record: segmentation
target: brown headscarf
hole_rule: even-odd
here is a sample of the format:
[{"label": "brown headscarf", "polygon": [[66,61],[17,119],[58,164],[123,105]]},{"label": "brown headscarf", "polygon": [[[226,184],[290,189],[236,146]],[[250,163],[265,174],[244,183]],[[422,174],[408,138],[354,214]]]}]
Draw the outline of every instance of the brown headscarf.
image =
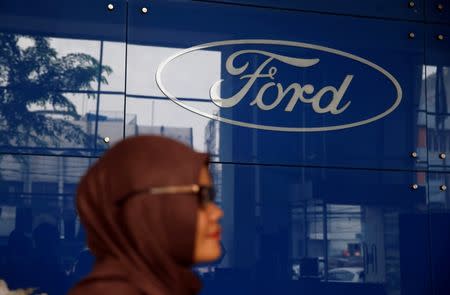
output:
[{"label": "brown headscarf", "polygon": [[70,295],[82,295],[99,294],[110,295],[119,294],[178,295],[199,293],[201,283],[192,271],[196,222],[198,204],[195,195],[152,195],[145,193],[136,193],[150,187],[193,184],[197,183],[201,167],[208,163],[207,155],[196,152],[184,145],[173,140],[157,136],[139,136],[126,139],[111,148],[92,166],[81,180],[77,193],[77,208],[82,223],[86,229],[88,246],[96,258],[96,263],[90,275],[79,283],[71,290]]}]

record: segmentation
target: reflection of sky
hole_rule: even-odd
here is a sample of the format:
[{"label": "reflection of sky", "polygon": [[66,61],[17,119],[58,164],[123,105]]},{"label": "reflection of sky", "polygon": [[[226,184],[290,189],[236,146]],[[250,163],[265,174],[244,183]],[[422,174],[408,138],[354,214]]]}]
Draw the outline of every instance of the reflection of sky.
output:
[{"label": "reflection of sky", "polygon": [[[160,100],[166,96],[158,89],[155,78],[156,71],[160,63],[182,49],[175,48],[135,45],[128,45],[127,72],[127,102],[126,109],[127,115],[136,115],[137,124],[141,126],[160,126],[186,128],[192,128],[194,148],[205,151],[205,129],[209,120],[182,108],[169,100]],[[209,102],[209,87],[216,81],[220,79],[221,57],[220,52],[202,50],[176,59],[165,68],[162,76],[165,87],[178,98],[203,99],[207,102],[188,102],[192,106],[198,106],[204,111],[211,113],[218,108]],[[123,114],[123,94],[125,90],[125,44],[118,42],[103,42],[96,40],[84,40],[61,38],[49,38],[51,47],[55,49],[59,57],[72,53],[82,53],[87,54],[100,61],[103,65],[111,67],[112,73],[107,76],[108,83],[100,86],[100,115]],[[74,89],[68,89],[66,95],[75,106],[78,114],[95,113],[97,105],[96,100],[88,97],[87,93],[71,93]],[[19,41],[19,46],[25,48],[34,45],[32,39],[23,36]],[[91,86],[95,92],[98,87],[97,82],[92,82]],[[120,135],[106,134],[101,135],[113,137],[121,136],[121,131],[117,130]],[[35,110],[42,107],[30,106],[30,110]],[[196,74],[192,77],[193,68]],[[51,104],[46,107],[51,109]]]},{"label": "reflection of sky", "polygon": [[[193,127],[193,146],[198,150],[205,151],[205,129],[209,120],[191,112],[181,107],[169,100],[165,100],[133,97],[135,95],[142,95],[160,98],[165,96],[159,89],[156,83],[155,77],[159,64],[182,49],[176,48],[134,45],[128,45],[127,103],[126,110],[127,114],[137,114],[137,124],[147,126]],[[210,113],[218,108],[209,101],[209,87],[216,81],[220,79],[221,53],[212,51],[200,50],[191,54],[182,56],[174,60],[165,67],[162,73],[162,80],[166,88],[179,99],[202,99],[206,102],[189,102],[189,105]],[[195,77],[191,76],[195,71]]]},{"label": "reflection of sky", "polygon": [[425,79],[432,75],[436,73],[436,66],[427,66],[425,67],[424,68],[424,69],[422,73],[422,78]]},{"label": "reflection of sky", "polygon": [[[215,82],[220,79],[220,72],[221,56],[220,52],[200,50],[176,58],[165,67],[163,72],[162,79],[165,87],[178,98],[190,98],[205,99],[209,100],[209,87]],[[127,94],[165,97],[158,88],[156,83],[155,76],[159,65],[168,58],[181,50],[180,48],[156,47],[152,46],[128,45],[128,62]],[[195,72],[195,77],[191,77],[193,72]]]}]

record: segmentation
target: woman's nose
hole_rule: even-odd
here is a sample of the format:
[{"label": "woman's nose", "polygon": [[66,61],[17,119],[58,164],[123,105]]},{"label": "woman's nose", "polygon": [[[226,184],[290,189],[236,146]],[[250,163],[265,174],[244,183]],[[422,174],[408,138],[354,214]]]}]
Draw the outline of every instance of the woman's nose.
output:
[{"label": "woman's nose", "polygon": [[207,207],[207,209],[208,215],[211,220],[216,221],[222,218],[224,214],[221,208],[214,203],[212,202],[210,202]]}]

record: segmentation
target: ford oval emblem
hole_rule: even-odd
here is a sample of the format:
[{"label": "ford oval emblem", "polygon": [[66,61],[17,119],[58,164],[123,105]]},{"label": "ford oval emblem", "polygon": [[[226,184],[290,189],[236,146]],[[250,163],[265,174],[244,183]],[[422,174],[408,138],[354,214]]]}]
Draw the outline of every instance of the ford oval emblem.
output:
[{"label": "ford oval emblem", "polygon": [[[402,90],[398,81],[386,70],[373,62],[350,53],[327,47],[306,43],[281,40],[248,39],[244,40],[230,40],[207,43],[181,50],[161,63],[156,71],[156,82],[160,90],[171,100],[180,106],[192,112],[207,118],[239,126],[258,129],[287,132],[318,132],[345,129],[363,125],[382,119],[394,111],[399,105],[402,99]],[[320,88],[311,83],[295,83],[285,84],[276,81],[278,68],[272,64],[275,62],[296,68],[311,69],[322,61],[318,58],[302,58],[291,56],[271,50],[265,50],[269,46],[286,46],[305,50],[318,51],[351,60],[383,75],[392,85],[395,92],[394,96],[389,98],[389,103],[375,114],[371,114],[353,121],[325,126],[278,126],[274,124],[259,124],[229,118],[200,110],[180,100],[167,89],[162,80],[163,73],[166,66],[177,58],[195,51],[218,47],[231,46],[244,46],[248,44],[248,48],[236,50],[226,58],[225,65],[226,71],[225,75],[241,81],[240,88],[226,97],[222,97],[222,85],[226,78],[218,80],[210,86],[208,95],[211,103],[221,109],[231,109],[244,103],[261,111],[282,110],[284,114],[289,115],[295,109],[297,104],[306,104],[316,115],[325,114],[331,116],[345,116],[346,112],[352,107],[352,100],[344,96],[354,79],[354,75],[350,73],[343,76],[338,85],[326,85]],[[249,60],[244,59],[256,54],[262,60],[259,64],[249,67]],[[268,104],[267,95],[269,91],[273,96]],[[250,102],[242,102],[249,97],[250,92],[252,96]],[[326,95],[328,99],[322,99]]]}]

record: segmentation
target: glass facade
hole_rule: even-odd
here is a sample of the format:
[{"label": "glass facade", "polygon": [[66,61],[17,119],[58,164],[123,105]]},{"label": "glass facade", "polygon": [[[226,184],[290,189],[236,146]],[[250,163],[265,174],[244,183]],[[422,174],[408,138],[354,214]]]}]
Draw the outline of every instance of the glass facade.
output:
[{"label": "glass facade", "polygon": [[93,259],[85,245],[85,235],[73,204],[79,179],[104,151],[122,138],[142,134],[157,134],[174,138],[199,151],[211,153],[211,169],[218,194],[217,202],[224,211],[223,256],[215,263],[195,268],[204,281],[203,294],[389,294],[449,294],[450,196],[447,191],[450,145],[447,120],[450,95],[450,60],[449,1],[399,1],[377,0],[370,3],[284,0],[176,1],[38,1],[0,1],[0,276],[11,289],[37,287],[50,295],[63,294],[92,268]]}]

